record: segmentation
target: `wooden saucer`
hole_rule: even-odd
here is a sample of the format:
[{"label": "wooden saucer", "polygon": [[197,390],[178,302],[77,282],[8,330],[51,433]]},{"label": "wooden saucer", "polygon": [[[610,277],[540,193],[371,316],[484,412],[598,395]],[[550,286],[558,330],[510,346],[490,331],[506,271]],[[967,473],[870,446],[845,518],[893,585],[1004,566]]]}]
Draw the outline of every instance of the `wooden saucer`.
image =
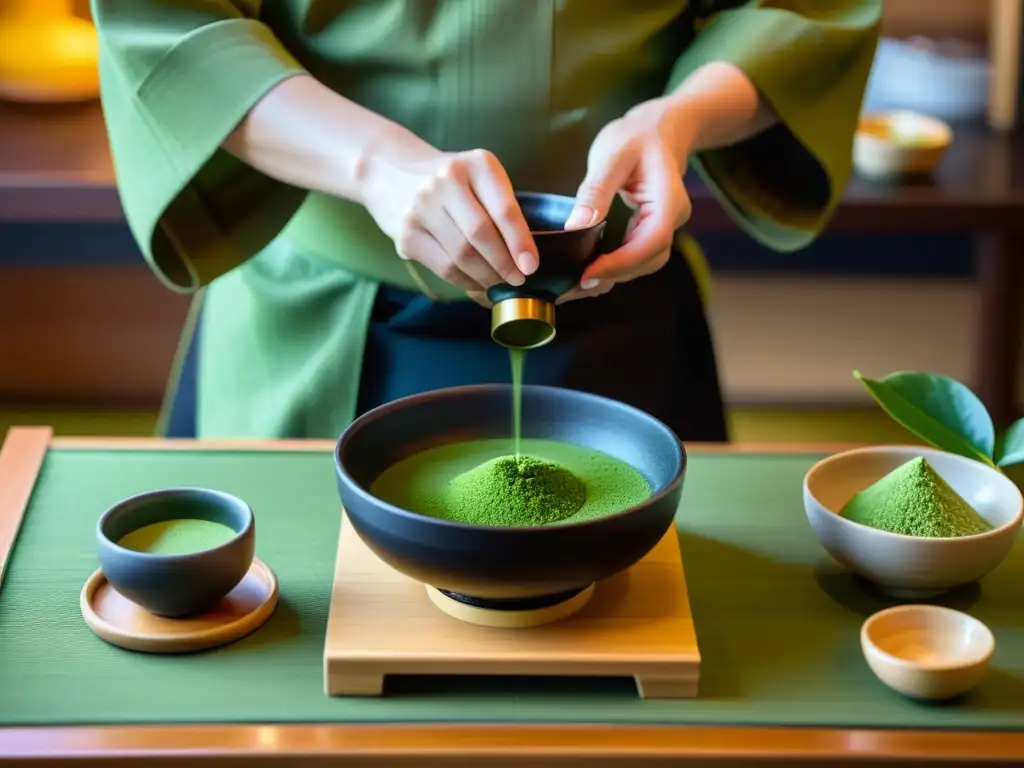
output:
[{"label": "wooden saucer", "polygon": [[165,618],[151,614],[119,593],[109,584],[101,570],[94,571],[81,590],[80,604],[83,618],[94,633],[107,642],[134,651],[171,654],[205,650],[231,643],[253,632],[270,618],[278,605],[278,583],[275,573],[259,559],[254,558],[252,565],[242,581],[211,610],[199,615],[176,619]]}]

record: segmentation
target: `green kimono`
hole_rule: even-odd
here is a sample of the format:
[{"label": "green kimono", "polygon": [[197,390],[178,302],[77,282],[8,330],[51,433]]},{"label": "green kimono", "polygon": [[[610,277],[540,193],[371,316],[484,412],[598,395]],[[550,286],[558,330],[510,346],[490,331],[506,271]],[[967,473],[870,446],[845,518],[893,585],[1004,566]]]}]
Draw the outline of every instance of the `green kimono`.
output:
[{"label": "green kimono", "polygon": [[[781,128],[732,147],[703,153],[692,162],[735,220],[748,235],[776,250],[800,249],[822,231],[848,179],[853,134],[878,35],[882,0],[700,2],[691,8],[685,0],[164,0],[92,0],[101,42],[102,99],[123,207],[130,227],[150,267],[169,289],[202,295],[203,313],[197,433],[202,437],[335,437],[356,414],[367,331],[381,285],[416,292],[420,287],[366,211],[352,203],[291,187],[251,169],[219,148],[225,138],[269,89],[292,75],[307,72],[345,96],[397,122],[442,149],[488,148],[499,157],[517,188],[573,194],[584,175],[588,148],[599,129],[637,103],[670,91],[702,64],[723,59],[744,70],[780,116]],[[461,291],[422,270],[429,291],[444,299],[465,299]]]}]

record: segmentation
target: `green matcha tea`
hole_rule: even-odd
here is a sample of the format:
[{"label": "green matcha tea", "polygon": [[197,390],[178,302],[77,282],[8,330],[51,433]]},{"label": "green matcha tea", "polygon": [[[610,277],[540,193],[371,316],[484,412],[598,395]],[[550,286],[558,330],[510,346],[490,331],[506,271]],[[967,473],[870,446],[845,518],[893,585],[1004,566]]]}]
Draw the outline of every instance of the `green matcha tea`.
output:
[{"label": "green matcha tea", "polygon": [[509,348],[513,402],[513,426],[514,456],[519,457],[521,453],[521,417],[522,395],[522,384],[525,361],[525,350]]},{"label": "green matcha tea", "polygon": [[910,536],[950,538],[982,533],[992,529],[991,525],[980,515],[945,481],[922,456],[906,462],[851,498],[841,511],[841,515],[856,522],[889,532]]},{"label": "green matcha tea", "polygon": [[199,519],[176,519],[148,525],[131,532],[117,541],[118,545],[127,549],[153,554],[168,555],[189,554],[220,546],[236,536],[236,532],[226,525]]},{"label": "green matcha tea", "polygon": [[615,513],[644,501],[651,496],[651,489],[645,478],[631,466],[596,450],[561,442],[529,438],[520,440],[520,456],[515,455],[508,439],[481,440],[456,443],[425,450],[395,464],[377,478],[369,490],[378,498],[416,513],[457,522],[504,527],[511,527],[573,523]]}]

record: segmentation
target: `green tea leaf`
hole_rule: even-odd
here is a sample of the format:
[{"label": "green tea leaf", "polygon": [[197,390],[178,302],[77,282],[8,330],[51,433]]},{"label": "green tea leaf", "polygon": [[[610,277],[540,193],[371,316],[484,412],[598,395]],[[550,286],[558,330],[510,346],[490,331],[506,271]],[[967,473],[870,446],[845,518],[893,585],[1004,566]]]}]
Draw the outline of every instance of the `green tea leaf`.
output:
[{"label": "green tea leaf", "polygon": [[994,467],[992,456],[995,446],[995,429],[990,415],[982,402],[969,388],[952,378],[936,374],[916,372],[896,372],[880,380],[868,379],[855,370],[854,375],[862,382],[879,405],[896,421],[925,442],[937,448],[980,461]]},{"label": "green tea leaf", "polygon": [[1002,441],[1001,454],[997,462],[1000,467],[1005,467],[1018,464],[1024,464],[1024,418],[1021,418],[1010,426]]}]

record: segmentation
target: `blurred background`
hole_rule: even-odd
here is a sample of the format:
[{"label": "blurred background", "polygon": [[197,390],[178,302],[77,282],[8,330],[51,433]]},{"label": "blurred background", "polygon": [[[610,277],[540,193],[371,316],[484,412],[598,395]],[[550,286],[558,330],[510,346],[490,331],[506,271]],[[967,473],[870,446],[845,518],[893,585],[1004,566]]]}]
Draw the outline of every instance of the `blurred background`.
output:
[{"label": "blurred background", "polygon": [[[1024,287],[1024,142],[1016,125],[1020,93],[1020,0],[886,0],[884,35],[863,111],[907,109],[940,118],[953,128],[953,139],[930,174],[912,179],[872,179],[858,173],[829,233],[808,250],[788,255],[772,254],[743,238],[709,197],[698,195],[691,229],[704,248],[712,279],[709,301],[735,441],[894,441],[905,437],[868,399],[851,374],[855,368],[874,378],[902,368],[951,374],[976,389],[1001,423],[1019,414],[1022,400],[1021,334]],[[88,19],[88,0],[0,0],[0,78],[8,97],[0,101],[0,434],[11,424],[47,423],[63,434],[151,434],[188,302],[162,288],[144,265],[121,217],[100,111],[88,94],[91,75],[67,67],[83,34],[68,14]],[[52,97],[33,104],[11,84],[19,74],[17,57],[33,46],[23,37],[11,43],[17,10],[30,7],[43,11],[54,25],[66,25],[65,49],[45,52],[53,58]],[[45,81],[46,61],[35,45],[32,59]]]}]

